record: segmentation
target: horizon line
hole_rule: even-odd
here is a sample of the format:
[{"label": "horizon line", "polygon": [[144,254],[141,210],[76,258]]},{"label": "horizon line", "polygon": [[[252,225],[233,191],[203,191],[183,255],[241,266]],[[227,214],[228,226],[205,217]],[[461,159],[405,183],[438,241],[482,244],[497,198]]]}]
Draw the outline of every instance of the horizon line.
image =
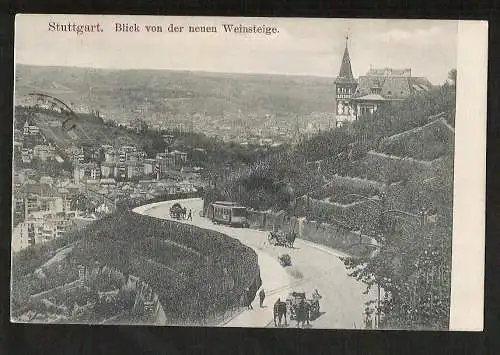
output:
[{"label": "horizon line", "polygon": [[[288,73],[266,72],[231,72],[212,70],[212,71],[200,69],[186,69],[164,68],[119,68],[99,67],[72,65],[50,65],[30,64],[18,62],[14,62],[14,66],[20,65],[36,67],[53,68],[64,68],[87,69],[119,71],[162,71],[185,72],[215,74],[244,75],[251,75],[260,76],[269,75],[291,77],[299,77],[304,78],[309,77],[321,79],[328,79],[335,80],[339,75],[329,76],[314,74],[300,73]],[[441,85],[435,83],[425,76],[410,76],[415,78],[422,77],[430,81],[432,85]],[[358,75],[357,77],[366,76],[366,74],[362,75]],[[385,67],[380,69],[390,68],[392,67]],[[402,68],[391,68],[393,69],[400,69]]]},{"label": "horizon line", "polygon": [[211,70],[195,69],[188,69],[166,68],[120,68],[98,67],[87,66],[71,65],[48,65],[32,64],[17,62],[14,63],[15,66],[20,65],[36,67],[55,68],[64,68],[87,69],[103,70],[120,71],[166,71],[185,72],[225,74],[258,75],[292,76],[293,77],[314,77],[319,78],[330,79],[334,80],[337,76],[327,76],[314,74],[302,73],[295,74],[293,73],[264,72],[236,72]]}]

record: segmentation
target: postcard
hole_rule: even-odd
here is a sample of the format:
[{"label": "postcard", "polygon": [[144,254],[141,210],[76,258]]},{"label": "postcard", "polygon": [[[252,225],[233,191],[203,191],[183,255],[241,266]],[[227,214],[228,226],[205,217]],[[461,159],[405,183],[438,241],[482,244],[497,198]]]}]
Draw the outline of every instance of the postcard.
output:
[{"label": "postcard", "polygon": [[26,323],[340,329],[483,330],[487,46],[487,21],[413,20],[61,15],[24,14],[16,16],[12,212],[11,322]]}]

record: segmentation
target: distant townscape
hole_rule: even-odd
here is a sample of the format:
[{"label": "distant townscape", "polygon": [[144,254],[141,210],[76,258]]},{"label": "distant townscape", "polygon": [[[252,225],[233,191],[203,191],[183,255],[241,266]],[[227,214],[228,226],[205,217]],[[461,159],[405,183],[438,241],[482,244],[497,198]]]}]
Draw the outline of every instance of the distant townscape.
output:
[{"label": "distant townscape", "polygon": [[434,86],[424,77],[412,77],[412,68],[374,68],[354,79],[347,40],[339,72],[328,78],[141,70],[115,70],[26,66],[17,65],[13,148],[12,319],[19,322],[215,326],[413,329],[448,329],[449,318],[453,211],[453,170],[455,126],[456,69],[450,68],[447,81]]},{"label": "distant townscape", "polygon": [[[15,129],[14,152],[17,159],[14,177],[14,221],[16,229],[13,235],[13,247],[15,251],[61,236],[73,224],[79,224],[94,220],[116,207],[116,203],[122,199],[139,199],[148,200],[159,195],[192,192],[202,185],[199,168],[188,163],[187,153],[174,150],[167,152],[158,152],[154,157],[148,157],[145,152],[133,146],[87,145],[73,146],[64,150],[50,142],[38,127],[26,119],[21,129]],[[174,137],[169,135],[164,135],[166,148]],[[57,121],[50,126],[61,128],[61,123]],[[27,226],[35,226],[31,230]]]}]

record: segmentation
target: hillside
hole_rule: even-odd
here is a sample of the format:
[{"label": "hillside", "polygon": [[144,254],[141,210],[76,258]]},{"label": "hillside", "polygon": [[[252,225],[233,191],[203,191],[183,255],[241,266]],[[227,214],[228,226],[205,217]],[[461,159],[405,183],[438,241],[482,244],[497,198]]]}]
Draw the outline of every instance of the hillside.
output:
[{"label": "hillside", "polygon": [[209,117],[220,117],[225,114],[236,117],[262,117],[268,114],[275,114],[286,119],[315,112],[330,112],[333,106],[334,90],[331,78],[270,75],[233,74],[156,70],[114,70],[61,67],[43,67],[16,65],[16,104],[20,104],[29,92],[40,92],[56,96],[63,101],[75,107],[82,105],[89,106],[103,113],[106,119],[112,119],[118,122],[124,122],[142,115],[140,111],[144,111],[144,118],[153,122],[175,120],[198,114]]},{"label": "hillside", "polygon": [[[379,286],[384,292],[384,299],[367,301],[366,317],[376,314],[376,305],[379,301],[381,314],[379,327],[393,329],[448,329],[449,321],[451,273],[451,247],[453,220],[453,171],[454,155],[455,87],[446,84],[427,93],[423,93],[394,106],[381,108],[373,115],[344,128],[322,133],[301,142],[292,151],[277,153],[227,179],[219,190],[206,192],[205,201],[226,198],[236,200],[266,215],[265,221],[281,214],[276,211],[284,210],[288,219],[299,219],[299,237],[325,244],[356,256],[343,258],[349,275],[366,284],[368,289]],[[275,218],[276,224],[268,227],[290,228]],[[371,253],[354,253],[370,244]],[[343,242],[354,235],[355,240]],[[361,242],[366,237],[370,242]]]},{"label": "hillside", "polygon": [[[65,157],[65,150],[74,146],[89,145],[96,147],[107,145],[118,147],[126,145],[132,145],[146,152],[148,156],[154,157],[157,152],[163,152],[166,147],[163,137],[163,133],[172,134],[175,138],[172,144],[172,148],[187,152],[189,161],[193,164],[204,167],[210,167],[228,163],[252,163],[272,149],[251,146],[245,147],[231,143],[222,142],[214,137],[208,137],[199,133],[170,130],[162,132],[158,132],[151,129],[138,133],[134,130],[107,123],[88,114],[78,114],[74,121],[75,125],[71,131],[63,129],[62,124],[66,117],[55,111],[42,109],[17,107],[15,111],[15,127],[21,130],[27,118],[33,124],[37,125],[42,133],[58,150],[60,155]],[[195,150],[197,148],[205,149],[206,154],[201,154]],[[15,158],[19,159],[21,154],[16,154]]]},{"label": "hillside", "polygon": [[[355,122],[350,126],[320,133],[310,138],[302,140],[292,151],[275,153],[265,160],[234,174],[218,193],[238,199],[243,203],[255,209],[265,210],[271,208],[277,210],[290,208],[290,201],[306,194],[319,199],[327,199],[331,202],[343,203],[356,201],[343,201],[342,196],[355,193],[375,195],[379,194],[354,187],[359,184],[362,179],[370,190],[374,186],[413,181],[423,181],[434,177],[442,168],[444,157],[453,157],[454,145],[454,109],[455,89],[445,85],[430,92],[417,95],[400,104],[380,109],[371,117]],[[325,184],[335,191],[336,198],[330,194],[321,194]],[[330,183],[334,176],[338,176],[336,182]],[[406,206],[404,210],[413,209],[415,206]]]}]

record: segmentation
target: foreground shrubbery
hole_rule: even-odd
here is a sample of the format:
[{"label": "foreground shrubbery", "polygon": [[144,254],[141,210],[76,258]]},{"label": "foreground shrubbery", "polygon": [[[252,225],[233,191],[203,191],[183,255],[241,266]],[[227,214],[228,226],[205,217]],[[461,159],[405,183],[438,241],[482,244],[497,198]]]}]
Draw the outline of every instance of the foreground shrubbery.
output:
[{"label": "foreground shrubbery", "polygon": [[[89,225],[85,229],[72,231],[61,238],[27,248],[13,255],[12,268],[13,286],[12,291],[12,308],[17,313],[21,312],[29,296],[76,279],[76,265],[81,264],[93,265],[96,260],[126,274],[133,274],[148,283],[158,295],[169,320],[175,322],[176,320],[196,323],[217,315],[233,306],[238,306],[242,292],[245,287],[260,287],[259,269],[255,253],[238,241],[216,232],[205,230],[195,227],[133,213],[128,209],[137,205],[132,201],[122,204],[117,212]],[[32,273],[55,254],[57,250],[72,243],[77,243],[68,258],[75,269],[69,274],[64,273],[55,278],[41,280]]]},{"label": "foreground shrubbery", "polygon": [[[238,241],[216,232],[201,229],[196,227],[137,214],[130,211],[121,211],[94,223],[81,232],[74,253],[74,258],[88,264],[98,260],[125,273],[137,276],[149,284],[158,295],[168,317],[171,321],[180,320],[199,321],[238,303],[242,290],[252,284],[259,272],[256,254]],[[225,283],[227,278],[232,278],[234,287],[228,287]],[[165,243],[164,239],[180,244]]]},{"label": "foreground shrubbery", "polygon": [[380,301],[380,309],[376,298],[367,303],[368,308],[374,317],[380,312],[379,328],[400,329],[436,329],[444,330],[448,328],[450,304],[451,250],[452,225],[449,219],[443,217],[438,220],[437,224],[429,224],[425,226],[412,228],[410,232],[404,229],[399,233],[377,230],[382,234],[373,236],[382,246],[376,256],[372,258],[345,258],[344,261],[352,276],[366,284],[370,288],[379,286],[385,291]]}]

